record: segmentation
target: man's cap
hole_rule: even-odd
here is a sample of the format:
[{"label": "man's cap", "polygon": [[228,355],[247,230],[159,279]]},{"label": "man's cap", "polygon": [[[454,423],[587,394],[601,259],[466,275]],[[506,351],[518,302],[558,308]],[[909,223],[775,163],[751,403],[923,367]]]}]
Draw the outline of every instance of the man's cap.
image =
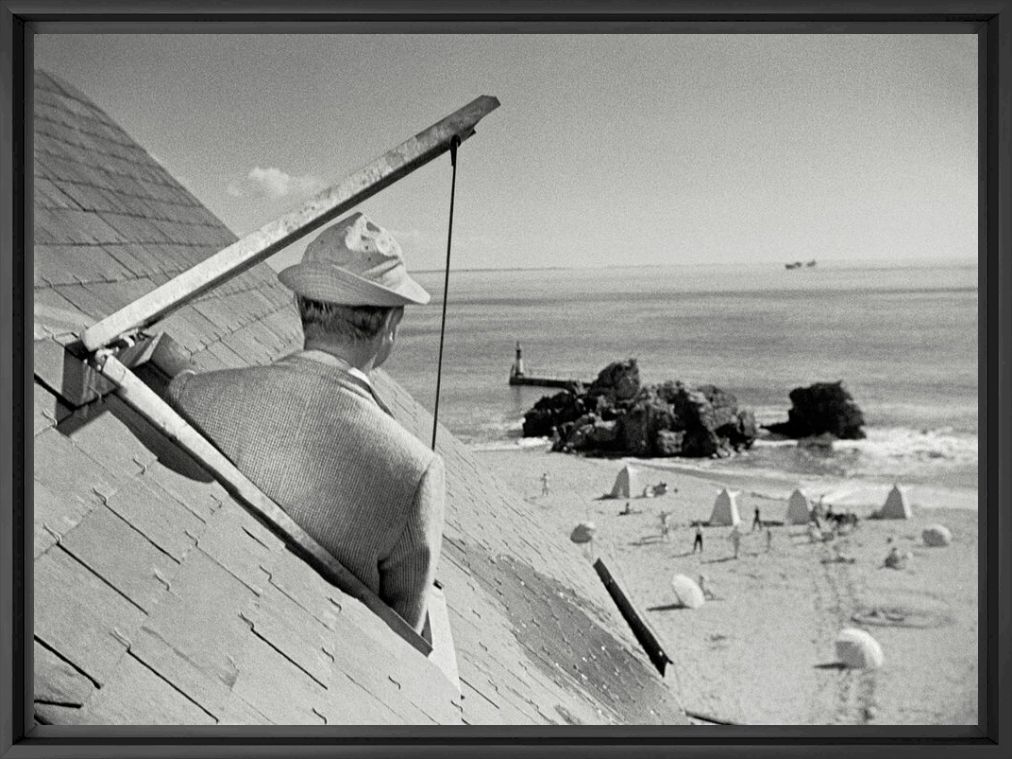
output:
[{"label": "man's cap", "polygon": [[278,276],[283,284],[305,298],[350,306],[397,306],[429,303],[430,294],[408,275],[400,246],[388,231],[375,224],[360,212],[356,212],[321,232],[306,248],[302,261],[281,271]]}]

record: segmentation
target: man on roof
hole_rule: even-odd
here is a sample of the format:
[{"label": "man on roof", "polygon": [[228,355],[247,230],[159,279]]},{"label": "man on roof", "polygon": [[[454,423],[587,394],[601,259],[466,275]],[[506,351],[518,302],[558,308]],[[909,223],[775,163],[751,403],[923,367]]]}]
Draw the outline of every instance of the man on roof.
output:
[{"label": "man on roof", "polygon": [[271,365],[201,373],[183,372],[170,383],[169,398],[245,474],[329,552],[419,632],[424,628],[428,595],[440,553],[444,510],[444,471],[442,459],[398,423],[373,388],[369,374],[389,357],[406,304],[426,304],[431,296],[407,274],[401,249],[390,233],[357,212],[323,231],[307,247],[301,262],[278,273],[280,281],[294,291],[304,331],[304,349]]}]

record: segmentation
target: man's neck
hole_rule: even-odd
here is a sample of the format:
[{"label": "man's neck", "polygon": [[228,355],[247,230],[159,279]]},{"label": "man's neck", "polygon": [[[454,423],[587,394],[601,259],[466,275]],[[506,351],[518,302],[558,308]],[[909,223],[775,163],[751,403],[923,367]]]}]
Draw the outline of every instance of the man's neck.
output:
[{"label": "man's neck", "polygon": [[354,368],[368,375],[373,368],[376,357],[376,353],[371,343],[340,343],[332,341],[314,339],[305,341],[304,349],[321,351],[344,361]]}]

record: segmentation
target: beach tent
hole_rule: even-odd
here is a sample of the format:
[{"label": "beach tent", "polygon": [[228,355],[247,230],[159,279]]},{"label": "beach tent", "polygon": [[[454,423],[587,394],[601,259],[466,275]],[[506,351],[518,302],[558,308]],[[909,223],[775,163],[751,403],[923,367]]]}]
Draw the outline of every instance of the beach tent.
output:
[{"label": "beach tent", "polygon": [[643,489],[640,482],[640,471],[637,469],[627,464],[620,471],[616,477],[610,496],[613,498],[628,498],[641,493]]},{"label": "beach tent", "polygon": [[739,493],[737,491],[729,492],[725,487],[717,496],[709,521],[709,525],[738,525],[741,520],[736,499]]},{"label": "beach tent", "polygon": [[855,628],[845,628],[838,635],[835,642],[837,661],[849,668],[862,669],[873,669],[881,667],[884,662],[884,655],[878,642],[866,631]]},{"label": "beach tent", "polygon": [[911,510],[905,493],[898,485],[894,485],[889,493],[885,503],[881,509],[877,513],[878,518],[885,519],[907,519],[911,518]]},{"label": "beach tent", "polygon": [[922,533],[922,538],[926,546],[935,547],[942,547],[951,544],[952,536],[950,530],[941,524],[932,524],[925,528]]},{"label": "beach tent", "polygon": [[672,579],[671,584],[675,596],[676,602],[687,608],[694,609],[703,605],[705,601],[703,592],[699,585],[691,578],[682,574],[676,574]]},{"label": "beach tent", "polygon": [[788,505],[784,521],[785,525],[801,525],[808,524],[812,517],[811,513],[812,507],[808,498],[799,490],[795,489],[789,498]]}]

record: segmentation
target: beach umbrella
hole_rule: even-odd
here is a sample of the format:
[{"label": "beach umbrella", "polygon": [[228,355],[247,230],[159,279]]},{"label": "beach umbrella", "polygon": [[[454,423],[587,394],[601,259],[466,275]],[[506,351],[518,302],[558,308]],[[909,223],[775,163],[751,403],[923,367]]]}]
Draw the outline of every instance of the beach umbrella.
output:
[{"label": "beach umbrella", "polygon": [[884,655],[878,642],[866,631],[855,628],[845,628],[838,635],[835,642],[837,660],[848,668],[861,669],[875,669],[881,667],[884,662]]},{"label": "beach umbrella", "polygon": [[941,524],[932,524],[925,528],[922,533],[922,538],[926,546],[937,547],[947,546],[951,543],[952,537],[950,530]]},{"label": "beach umbrella", "polygon": [[591,542],[596,531],[596,525],[592,522],[580,522],[574,529],[571,534],[570,539],[573,543],[582,544]]},{"label": "beach umbrella", "polygon": [[682,574],[676,574],[672,579],[671,583],[677,602],[683,606],[689,608],[694,609],[703,605],[705,601],[703,592],[697,583],[691,578]]}]

